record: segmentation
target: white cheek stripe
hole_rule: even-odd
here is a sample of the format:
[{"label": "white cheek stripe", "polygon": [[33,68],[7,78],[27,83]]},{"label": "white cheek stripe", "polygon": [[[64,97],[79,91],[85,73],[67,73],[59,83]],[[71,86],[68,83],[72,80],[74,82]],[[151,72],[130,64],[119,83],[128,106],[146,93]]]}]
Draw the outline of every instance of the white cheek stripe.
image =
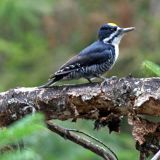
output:
[{"label": "white cheek stripe", "polygon": [[108,43],[108,41],[112,39],[117,33],[116,31],[114,34],[113,32],[110,36],[110,37],[105,38],[103,41],[104,43]]},{"label": "white cheek stripe", "polygon": [[[115,37],[111,44],[114,46],[115,50],[115,61],[116,61],[119,55],[119,45],[121,38],[122,40],[123,35],[117,37]],[[108,44],[108,41],[114,37],[117,33],[116,31],[115,33],[111,34],[111,36],[107,38],[106,38],[102,41],[107,44]],[[120,28],[118,26],[117,32]]]},{"label": "white cheek stripe", "polygon": [[117,31],[116,32],[111,34],[110,37],[105,38],[103,41],[105,43],[106,43],[110,40],[116,35],[120,28],[121,27],[117,27]]}]

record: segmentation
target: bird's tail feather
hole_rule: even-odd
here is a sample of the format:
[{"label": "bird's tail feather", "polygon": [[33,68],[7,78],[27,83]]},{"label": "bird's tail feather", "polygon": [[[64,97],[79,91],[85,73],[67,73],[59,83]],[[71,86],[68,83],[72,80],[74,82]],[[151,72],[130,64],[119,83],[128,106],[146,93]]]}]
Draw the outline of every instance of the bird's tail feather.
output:
[{"label": "bird's tail feather", "polygon": [[46,83],[44,85],[37,87],[40,88],[47,88],[51,87],[54,83],[62,79],[63,77],[63,75],[59,76],[56,76],[51,79]]},{"label": "bird's tail feather", "polygon": [[48,88],[52,85],[50,84],[54,84],[54,82],[56,82],[55,78],[48,81],[48,82],[43,85],[42,85],[37,88]]}]

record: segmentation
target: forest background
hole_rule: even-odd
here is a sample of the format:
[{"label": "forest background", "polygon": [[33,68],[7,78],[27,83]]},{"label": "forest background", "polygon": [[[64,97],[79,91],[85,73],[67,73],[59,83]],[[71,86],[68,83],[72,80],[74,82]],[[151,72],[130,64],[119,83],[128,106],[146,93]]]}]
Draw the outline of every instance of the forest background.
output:
[{"label": "forest background", "polygon": [[[129,75],[131,72],[134,77],[144,77],[148,76],[144,70],[142,65],[145,60],[150,60],[160,65],[159,53],[160,55],[160,25],[159,16],[160,0],[152,0],[148,1],[144,0],[117,0],[93,0],[58,0],[1,0],[0,3],[0,85],[0,91],[3,91],[20,86],[29,87],[39,86],[46,82],[50,74],[56,71],[66,60],[75,55],[85,47],[97,39],[97,29],[103,24],[109,22],[115,23],[122,27],[128,27],[132,26],[136,27],[136,31],[128,34],[122,41],[120,45],[120,53],[118,61],[110,72],[106,74],[107,77],[116,76],[121,77]],[[71,160],[77,159],[96,160],[100,159],[96,155],[76,145],[57,136],[45,129],[39,132],[28,134],[22,138],[26,147],[22,152],[18,150],[16,152],[11,150],[7,156],[10,157],[17,155],[25,157],[27,160],[30,158],[36,160],[42,160],[40,159],[51,160],[55,159],[60,160],[68,159]],[[124,119],[121,125],[121,133],[115,133],[109,134],[107,127],[97,131],[93,130],[93,122],[83,120],[79,120],[75,123],[69,121],[65,122],[55,121],[59,124],[71,128],[76,128],[91,134],[102,140],[111,148],[112,148],[119,158],[124,160],[133,159],[137,159],[139,153],[135,149],[135,143],[130,133],[130,128]],[[82,79],[66,83],[85,83],[86,80]],[[6,154],[1,154],[2,158],[6,157]]]}]

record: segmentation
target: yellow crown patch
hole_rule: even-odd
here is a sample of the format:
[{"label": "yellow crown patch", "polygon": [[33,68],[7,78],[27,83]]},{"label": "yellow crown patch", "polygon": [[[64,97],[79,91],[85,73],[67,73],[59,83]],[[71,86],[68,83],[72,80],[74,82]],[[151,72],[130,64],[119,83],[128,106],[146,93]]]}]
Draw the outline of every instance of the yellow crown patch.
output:
[{"label": "yellow crown patch", "polygon": [[108,25],[113,26],[117,26],[117,24],[113,23],[108,23]]}]

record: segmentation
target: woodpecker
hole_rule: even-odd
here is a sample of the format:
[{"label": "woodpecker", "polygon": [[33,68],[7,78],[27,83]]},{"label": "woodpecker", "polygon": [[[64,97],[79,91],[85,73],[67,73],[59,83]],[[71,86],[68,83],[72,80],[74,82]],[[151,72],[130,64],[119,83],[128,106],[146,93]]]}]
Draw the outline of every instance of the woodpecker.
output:
[{"label": "woodpecker", "polygon": [[119,26],[114,23],[106,23],[108,24],[103,24],[100,28],[98,32],[98,40],[91,44],[87,47],[82,50],[79,54],[73,57],[63,65],[59,68],[59,70],[50,76],[50,78],[47,83],[42,86],[41,87],[41,88],[45,88],[50,87],[56,82],[60,80],[67,80],[83,78],[87,79],[90,82],[92,82],[91,79],[96,77],[103,78],[104,80],[103,74],[111,69],[115,63],[118,57],[119,53],[119,44],[122,38],[125,34],[126,33],[131,31],[135,29],[134,27],[124,28],[119,27]]}]

